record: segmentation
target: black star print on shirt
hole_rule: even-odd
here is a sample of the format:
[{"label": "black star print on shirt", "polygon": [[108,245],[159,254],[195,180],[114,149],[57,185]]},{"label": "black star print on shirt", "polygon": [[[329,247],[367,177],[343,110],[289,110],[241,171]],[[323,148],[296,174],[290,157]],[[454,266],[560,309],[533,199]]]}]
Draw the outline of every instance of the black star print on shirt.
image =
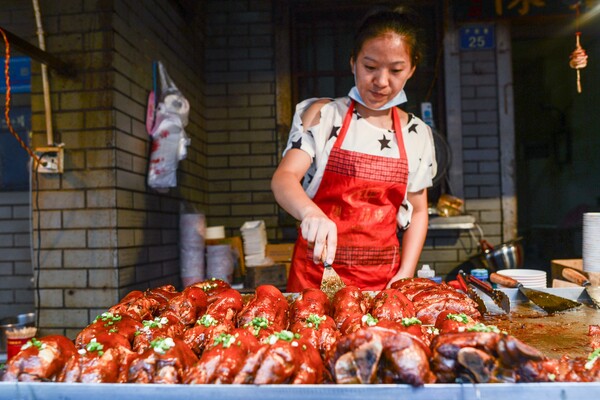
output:
[{"label": "black star print on shirt", "polygon": [[336,138],[338,137],[338,132],[340,128],[340,126],[333,126],[331,131],[330,134],[329,139]]},{"label": "black star print on shirt", "polygon": [[297,141],[292,141],[292,149],[301,149],[302,141],[302,137],[299,137]]},{"label": "black star print on shirt", "polygon": [[409,127],[408,132],[410,133],[412,132],[417,133],[417,124],[414,124]]},{"label": "black star print on shirt", "polygon": [[385,135],[384,136],[383,134],[382,139],[378,140],[379,141],[381,145],[381,149],[379,150],[383,150],[386,148],[391,148],[389,145],[390,140],[387,139]]},{"label": "black star print on shirt", "polygon": [[356,109],[352,112],[356,115],[356,119],[357,121],[363,117],[358,113],[358,111]]}]

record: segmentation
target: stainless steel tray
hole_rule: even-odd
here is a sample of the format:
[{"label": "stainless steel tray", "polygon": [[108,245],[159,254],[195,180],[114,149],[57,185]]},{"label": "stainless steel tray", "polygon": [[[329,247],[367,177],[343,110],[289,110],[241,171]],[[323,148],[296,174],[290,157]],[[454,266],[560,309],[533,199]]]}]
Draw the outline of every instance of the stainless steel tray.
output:
[{"label": "stainless steel tray", "polygon": [[87,384],[48,383],[10,383],[0,382],[0,399],[23,400],[104,400],[108,399],[145,400],[217,399],[222,400],[256,399],[267,400],[305,400],[309,399],[328,400],[362,400],[367,399],[388,400],[409,399],[413,400],[506,399],[516,400],[547,399],[576,400],[584,398],[597,398],[600,394],[600,383],[533,383],[511,384],[429,384],[416,388],[409,385],[230,385],[191,385]]},{"label": "stainless steel tray", "polygon": [[[600,396],[600,383],[525,383],[503,384],[429,384],[416,388],[405,384],[391,385],[169,385],[145,384],[109,384],[0,382],[0,399],[47,400],[63,399],[68,400],[88,400],[125,399],[129,400],[168,399],[179,400],[187,398],[229,400],[257,398],[263,400],[305,400],[309,399],[330,400],[399,399],[423,400],[494,399],[528,400],[541,398],[566,400],[570,399],[595,398]],[[548,316],[540,309],[532,305],[515,289],[504,289],[511,301],[511,316],[506,316],[489,299],[485,300],[491,313],[490,320],[508,321],[517,325],[527,324],[529,320],[551,327],[560,326],[563,333],[568,336],[574,331],[578,336],[591,323],[600,324],[600,311],[591,308],[591,300],[583,288],[545,289],[550,293],[580,301],[585,305],[580,309],[552,316]],[[572,355],[582,355],[589,350],[576,347],[567,351]],[[537,336],[552,340],[538,325]],[[569,321],[570,326],[565,329],[565,321]],[[510,332],[519,338],[518,332]],[[566,350],[554,348],[560,353]],[[529,333],[533,329],[522,329]]]}]

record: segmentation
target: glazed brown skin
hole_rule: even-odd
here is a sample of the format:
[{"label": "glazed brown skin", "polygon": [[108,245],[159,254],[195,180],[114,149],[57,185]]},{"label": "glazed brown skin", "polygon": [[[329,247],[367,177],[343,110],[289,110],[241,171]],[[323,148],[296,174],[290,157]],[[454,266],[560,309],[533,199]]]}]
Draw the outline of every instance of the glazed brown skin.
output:
[{"label": "glazed brown skin", "polygon": [[305,320],[312,314],[317,315],[328,315],[330,310],[331,304],[326,294],[319,289],[313,288],[308,288],[303,290],[300,294],[292,303],[290,307],[290,321],[293,322]]},{"label": "glazed brown skin", "polygon": [[290,327],[291,332],[297,333],[301,336],[302,340],[307,342],[313,347],[318,350],[323,361],[327,362],[334,352],[337,341],[341,335],[337,328],[334,320],[329,316],[325,315],[325,319],[320,322],[318,326],[305,320],[294,322]]},{"label": "glazed brown skin", "polygon": [[75,343],[79,349],[85,344],[89,343],[91,339],[105,333],[115,333],[124,336],[131,345],[134,340],[136,332],[142,328],[143,324],[138,320],[125,315],[115,315],[122,319],[115,321],[111,318],[103,320],[101,316],[98,316],[95,322],[93,322],[81,331],[79,333],[76,338]]},{"label": "glazed brown skin", "polygon": [[257,351],[260,346],[260,344],[254,335],[247,330],[237,328],[230,333],[235,339],[230,345],[216,344],[208,344],[202,355],[197,363],[187,371],[184,379],[184,383],[193,384],[204,384],[213,383],[222,384],[233,383],[236,376],[243,367],[247,357]]},{"label": "glazed brown skin", "polygon": [[173,285],[166,285],[156,288],[147,290],[140,295],[140,291],[135,291],[126,296],[116,305],[110,308],[109,312],[116,314],[129,316],[139,321],[147,319],[152,319],[153,315],[161,313],[165,309],[168,302],[171,298],[175,297],[178,293]]},{"label": "glazed brown skin", "polygon": [[[208,315],[216,321],[216,325],[205,326],[198,323],[184,332],[183,339],[199,357],[207,345],[212,344],[215,337],[222,333],[230,333],[235,327],[235,322],[237,315],[243,308],[243,300],[241,295],[237,290],[231,289],[225,289],[213,294],[208,305],[205,315]],[[202,316],[198,316],[199,321]]]},{"label": "glazed brown skin", "polygon": [[208,297],[209,304],[213,296],[218,294],[223,291],[231,288],[230,284],[224,280],[212,278],[207,280],[195,283],[190,286],[193,287],[197,287],[203,290]]},{"label": "glazed brown skin", "polygon": [[596,382],[600,380],[600,362],[596,361],[589,369],[584,367],[588,360],[582,357],[571,358],[564,356],[559,359],[554,359],[539,361],[530,361],[522,364],[519,369],[519,382]]},{"label": "glazed brown skin", "polygon": [[391,288],[379,292],[372,301],[371,305],[370,314],[377,319],[384,319],[392,321],[400,321],[404,318],[410,318],[415,316],[415,308],[413,304],[400,290]]},{"label": "glazed brown skin", "polygon": [[173,339],[175,346],[168,349],[163,355],[151,347],[138,355],[131,363],[128,374],[128,383],[159,383],[174,384],[182,382],[185,372],[189,369],[199,360],[189,347],[181,339]]},{"label": "glazed brown skin", "polygon": [[[133,350],[138,353],[141,353],[147,350],[150,346],[150,344],[154,339],[162,337],[168,337],[182,339],[185,329],[185,325],[181,324],[179,319],[168,313],[166,317],[166,322],[159,327],[153,327],[149,326],[140,328],[137,335],[134,337],[133,344]],[[162,315],[156,318],[162,319]]]},{"label": "glazed brown skin", "polygon": [[279,289],[271,285],[260,285],[255,290],[255,294],[238,314],[237,319],[238,327],[250,326],[254,318],[266,318],[269,322],[269,330],[276,332],[287,329],[289,322],[289,304]]},{"label": "glazed brown skin", "polygon": [[465,332],[469,328],[473,326],[478,322],[471,317],[465,314],[466,322],[455,320],[447,317],[451,314],[456,314],[449,310],[445,310],[440,313],[437,318],[435,322],[435,326],[439,331],[440,334],[448,333],[452,333]]},{"label": "glazed brown skin", "polygon": [[432,352],[431,363],[431,368],[440,382],[454,382],[459,378],[465,378],[470,381],[482,383],[492,382],[513,382],[518,379],[518,369],[530,361],[537,362],[546,360],[545,356],[536,349],[507,334],[490,332],[466,332],[462,333],[451,333],[435,337],[431,345]]},{"label": "glazed brown skin", "polygon": [[204,291],[200,288],[191,286],[185,289],[179,294],[169,300],[165,309],[161,314],[161,316],[166,316],[171,315],[176,317],[183,326],[190,326],[194,324],[198,318],[204,314],[207,308],[208,302],[208,297]]},{"label": "glazed brown skin", "polygon": [[353,332],[362,327],[362,318],[367,313],[370,308],[370,301],[357,286],[347,286],[338,291],[334,297],[332,303],[332,315],[337,327],[342,335]]},{"label": "glazed brown skin", "polygon": [[338,343],[331,365],[335,382],[340,383],[408,383],[414,386],[418,386],[435,381],[435,377],[431,372],[429,368],[428,356],[423,347],[422,343],[419,343],[406,333],[380,327],[366,327],[341,338]]},{"label": "glazed brown skin", "polygon": [[77,381],[79,369],[78,364],[78,355],[77,350],[73,342],[66,337],[58,335],[51,335],[39,339],[44,348],[39,349],[35,345],[21,351],[7,362],[5,374],[2,379],[9,382],[22,381],[30,382],[37,381],[68,382],[73,382]]},{"label": "glazed brown skin", "polygon": [[[80,355],[79,361],[80,373],[78,379],[79,382],[88,383],[122,383],[127,382],[127,376],[130,363],[137,356],[132,350],[129,342],[125,336],[114,333],[100,333],[95,338],[97,343],[103,344],[102,354],[98,351],[88,351]],[[80,348],[86,349],[87,343]]]}]

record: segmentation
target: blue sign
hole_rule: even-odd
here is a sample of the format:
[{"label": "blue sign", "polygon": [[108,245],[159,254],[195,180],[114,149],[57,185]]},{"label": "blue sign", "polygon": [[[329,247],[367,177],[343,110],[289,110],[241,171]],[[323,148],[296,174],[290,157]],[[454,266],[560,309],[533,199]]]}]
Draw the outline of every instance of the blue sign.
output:
[{"label": "blue sign", "polygon": [[[9,72],[11,93],[31,93],[31,59],[28,57],[11,57],[9,64]],[[0,89],[0,93],[6,93],[5,61],[1,61]]]},{"label": "blue sign", "polygon": [[[29,155],[26,150],[22,148],[16,139],[9,131],[3,114],[0,123],[0,191],[17,190],[27,190],[29,187]],[[12,107],[9,113],[11,124],[18,135],[26,144],[30,144],[29,137],[29,132],[31,129],[31,107]]]},{"label": "blue sign", "polygon": [[460,46],[461,50],[487,50],[495,48],[495,30],[493,25],[471,25],[460,28]]}]

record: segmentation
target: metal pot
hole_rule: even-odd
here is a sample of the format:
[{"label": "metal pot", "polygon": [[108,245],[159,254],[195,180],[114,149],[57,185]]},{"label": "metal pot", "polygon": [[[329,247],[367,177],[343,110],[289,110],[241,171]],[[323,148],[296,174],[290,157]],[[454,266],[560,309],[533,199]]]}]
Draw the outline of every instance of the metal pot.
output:
[{"label": "metal pot", "polygon": [[517,239],[503,243],[495,247],[490,244],[486,240],[482,239],[480,243],[482,251],[482,255],[489,267],[491,269],[495,271],[503,269],[514,269],[523,267],[524,254],[523,247],[521,243],[521,238],[517,238]]}]

